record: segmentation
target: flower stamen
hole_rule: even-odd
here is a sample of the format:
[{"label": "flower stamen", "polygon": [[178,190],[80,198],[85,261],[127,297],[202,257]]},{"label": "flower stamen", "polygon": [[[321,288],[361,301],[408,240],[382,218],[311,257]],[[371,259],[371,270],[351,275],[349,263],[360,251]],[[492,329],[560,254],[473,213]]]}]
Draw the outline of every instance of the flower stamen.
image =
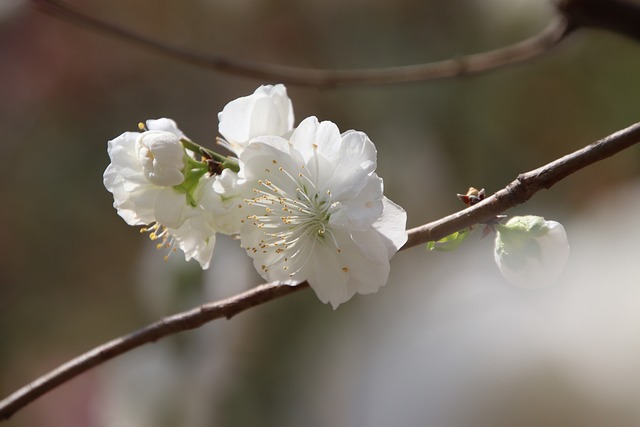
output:
[{"label": "flower stamen", "polygon": [[[277,255],[274,260],[261,266],[261,270],[265,273],[275,268],[287,270],[290,278],[295,276],[309,261],[313,255],[316,243],[325,241],[330,236],[329,242],[338,247],[334,232],[328,227],[329,211],[332,201],[331,192],[327,191],[325,196],[319,192],[313,180],[305,173],[299,173],[297,177],[281,166],[271,180],[257,180],[257,187],[251,189],[255,196],[244,200],[251,206],[264,209],[263,213],[256,213],[247,217],[255,227],[265,230],[264,238],[254,247],[246,248],[248,252]],[[303,164],[299,169],[306,170]],[[274,180],[282,185],[275,184]],[[280,205],[280,209],[274,208]]]},{"label": "flower stamen", "polygon": [[149,239],[153,241],[161,239],[161,241],[155,245],[157,250],[166,249],[168,253],[164,256],[164,260],[167,261],[172,253],[177,251],[177,243],[174,235],[170,232],[168,228],[164,226],[157,222],[156,222],[151,225],[140,229],[140,233],[149,233]]}]

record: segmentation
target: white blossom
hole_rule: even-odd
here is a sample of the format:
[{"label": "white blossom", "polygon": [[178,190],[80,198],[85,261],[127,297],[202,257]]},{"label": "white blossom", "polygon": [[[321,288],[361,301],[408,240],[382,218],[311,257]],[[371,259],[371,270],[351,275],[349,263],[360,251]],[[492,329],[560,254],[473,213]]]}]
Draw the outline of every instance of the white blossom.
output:
[{"label": "white blossom", "polygon": [[514,286],[525,288],[536,288],[549,285],[557,280],[563,271],[569,256],[569,246],[567,237],[564,227],[556,221],[546,221],[543,217],[531,216],[512,217],[506,224],[497,226],[497,233],[495,243],[495,260],[504,278]]},{"label": "white blossom", "polygon": [[[177,130],[174,122],[168,119],[147,122],[148,132],[126,132],[108,142],[108,152],[111,162],[104,173],[103,180],[105,187],[114,195],[114,206],[121,217],[130,225],[141,225],[159,222],[170,228],[179,228],[189,214],[188,205],[185,201],[185,196],[172,187],[183,182],[184,176],[180,179],[174,173],[176,168],[169,168],[169,176],[160,174],[150,179],[155,173],[153,163],[153,152],[140,141],[146,141],[154,145],[156,141],[163,141],[157,145],[171,148],[163,153],[163,164],[177,165],[179,161],[184,164],[184,148],[179,153],[173,143],[181,134],[158,129],[164,124],[166,128],[172,126]],[[156,177],[159,182],[172,181],[170,185],[154,183]],[[153,134],[151,138],[146,138],[146,134]],[[157,167],[159,172],[163,167]]]},{"label": "white blossom", "polygon": [[240,154],[240,182],[246,193],[246,218],[240,232],[242,246],[253,259],[257,271],[267,280],[293,285],[307,280],[321,301],[330,304],[335,308],[356,294],[374,293],[386,283],[390,269],[389,260],[407,240],[405,210],[383,196],[383,181],[376,174],[376,150],[369,138],[363,132],[349,131],[341,134],[335,124],[327,121],[319,123],[315,117],[308,117],[296,128],[288,140],[278,136],[261,136],[254,138]]},{"label": "white blossom", "polygon": [[230,182],[238,179],[236,173],[225,169],[221,175],[209,176],[207,166],[193,159],[193,154],[185,151],[180,139],[186,138],[171,119],[160,119],[146,121],[147,130],[143,132],[127,132],[108,142],[108,151],[111,161],[104,174],[104,186],[113,194],[115,207],[122,218],[130,225],[145,225],[142,231],[148,233],[151,239],[159,241],[157,247],[172,252],[179,248],[184,252],[186,260],[196,259],[204,269],[208,268],[215,244],[215,233],[235,234],[239,232],[238,222],[234,216],[232,207],[237,203],[233,195],[217,182],[221,181]]},{"label": "white blossom", "polygon": [[259,86],[254,93],[248,96],[238,98],[228,103],[218,115],[220,133],[225,138],[219,142],[238,156],[243,151],[251,139],[255,137],[269,135],[283,136],[293,130],[294,118],[293,108],[285,86],[280,83],[274,86],[270,85]]}]

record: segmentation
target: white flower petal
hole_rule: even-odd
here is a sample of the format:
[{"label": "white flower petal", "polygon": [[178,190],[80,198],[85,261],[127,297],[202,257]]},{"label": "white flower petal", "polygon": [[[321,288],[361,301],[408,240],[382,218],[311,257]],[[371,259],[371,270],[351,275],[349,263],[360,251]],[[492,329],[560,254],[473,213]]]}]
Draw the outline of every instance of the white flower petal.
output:
[{"label": "white flower petal", "polygon": [[110,164],[105,171],[103,177],[103,182],[107,190],[113,194],[114,198],[113,206],[117,209],[119,215],[130,225],[143,225],[153,221],[153,209],[146,212],[137,211],[132,203],[128,201],[129,193],[124,188],[124,183],[122,177],[117,171],[113,164]]},{"label": "white flower petal", "polygon": [[[147,225],[156,221],[155,212],[155,206],[161,190],[156,188],[146,189],[142,188],[133,192],[124,191],[125,194],[117,199],[115,198],[120,192],[114,192],[114,206],[118,211],[118,214],[125,219],[129,225]],[[128,218],[135,218],[135,222],[127,221]]]},{"label": "white flower petal", "polygon": [[354,131],[348,131],[341,136],[342,140],[338,150],[328,158],[329,162],[335,165],[336,172],[333,176],[333,182],[338,183],[344,183],[349,182],[353,184],[349,187],[343,186],[341,191],[354,195],[360,191],[358,184],[366,180],[367,176],[373,173],[376,168],[376,159],[377,153],[374,145],[365,133]]},{"label": "white flower petal", "polygon": [[187,138],[184,134],[178,127],[175,121],[171,119],[165,118],[158,119],[150,119],[146,121],[146,125],[149,130],[165,131],[174,134],[179,138]]},{"label": "white flower petal", "polygon": [[291,135],[291,143],[303,158],[317,186],[322,189],[330,189],[337,198],[348,198],[353,197],[359,193],[367,182],[368,176],[372,174],[376,166],[376,152],[375,147],[368,137],[363,132],[349,131],[341,135],[336,125],[328,121],[318,122],[317,117],[309,117],[301,122]]},{"label": "white flower petal", "polygon": [[[274,171],[283,166],[280,162],[286,162],[286,167],[291,167],[292,160],[289,155],[290,147],[288,142],[283,138],[276,136],[264,136],[253,139],[239,157],[240,165],[239,177],[250,180],[253,179],[257,180],[265,176],[265,174]],[[251,166],[247,167],[250,162]]]},{"label": "white flower petal", "polygon": [[376,231],[370,230],[354,233],[350,236],[348,230],[333,230],[339,247],[340,253],[333,244],[318,244],[314,246],[312,255],[301,273],[299,281],[304,277],[322,302],[331,304],[334,309],[351,298],[357,293],[362,294],[368,294],[376,292],[386,283],[390,268],[387,249],[380,236]]},{"label": "white flower petal", "polygon": [[294,121],[293,108],[284,86],[280,84],[273,86],[269,85],[260,87],[251,95],[239,98],[227,104],[218,115],[219,123],[219,131],[226,139],[229,144],[227,148],[230,148],[237,156],[244,150],[252,138],[267,135],[282,136],[291,131]]},{"label": "white flower petal", "polygon": [[171,231],[179,247],[184,253],[186,261],[193,259],[197,260],[203,269],[209,268],[216,240],[216,230],[212,228],[203,219],[201,216],[187,220],[179,229]]},{"label": "white flower petal", "polygon": [[326,158],[334,152],[338,150],[341,144],[340,133],[338,127],[333,123],[329,121],[319,122],[316,117],[312,116],[303,120],[294,131],[290,138],[291,143],[302,156],[304,161],[308,162],[319,152],[323,153]]},{"label": "white flower petal", "polygon": [[110,164],[105,171],[103,178],[104,186],[114,195],[114,201],[113,205],[117,210],[119,215],[130,225],[142,225],[149,224],[155,221],[154,216],[154,207],[159,191],[158,189],[152,188],[146,188],[138,186],[138,189],[131,190],[127,188],[125,180],[114,165]]},{"label": "white flower petal", "polygon": [[404,209],[386,197],[383,197],[383,213],[373,225],[373,227],[380,235],[387,248],[389,259],[407,242],[408,236],[406,229],[407,215]]},{"label": "white flower petal", "polygon": [[170,188],[159,192],[154,208],[155,221],[171,229],[177,229],[183,224],[187,217],[188,212],[194,209],[187,206],[185,195],[177,192]]},{"label": "white flower petal", "polygon": [[[326,191],[331,188],[330,184],[336,172],[336,167],[322,151],[321,147],[327,148],[325,153],[330,153],[332,148],[336,151],[341,143],[340,133],[336,125],[331,122],[318,122],[317,117],[309,117],[302,121],[298,127],[294,130],[290,138],[291,150],[292,156],[296,156],[296,163],[304,164],[306,169],[306,174],[313,182],[316,188],[320,191]],[[336,186],[333,190],[338,191],[344,191]]]},{"label": "white flower petal", "polygon": [[213,177],[203,177],[196,193],[200,208],[204,211],[203,216],[207,217],[210,225],[218,231],[226,235],[238,234],[242,225],[243,215],[244,211],[243,206],[244,203],[237,186],[238,177],[236,173],[226,168],[221,175]]},{"label": "white flower petal", "polygon": [[[382,194],[383,188],[383,181],[375,174],[364,181],[366,185],[358,194],[349,199],[344,199],[330,209],[331,216],[330,223],[359,229],[369,227],[378,220],[383,212],[383,198]],[[344,193],[338,192],[337,198]]]},{"label": "white flower petal", "polygon": [[139,162],[135,152],[135,143],[139,133],[126,132],[108,142],[108,153],[111,159],[111,164],[118,174],[122,176],[125,182],[125,186],[128,190],[132,190],[141,185],[147,185],[148,183],[142,171],[142,166]]},{"label": "white flower petal", "polygon": [[351,241],[341,241],[340,246],[342,250],[340,254],[343,265],[348,268],[349,280],[349,290],[352,295],[356,293],[363,294],[367,294],[377,292],[380,287],[386,284],[390,269],[388,250],[379,233],[374,230],[352,232]]},{"label": "white flower petal", "polygon": [[334,309],[351,298],[354,294],[348,287],[349,276],[347,271],[343,271],[344,267],[336,255],[335,248],[329,245],[317,245],[314,251],[313,256],[309,263],[312,268],[308,274],[307,280],[319,299],[324,303],[330,303]]}]

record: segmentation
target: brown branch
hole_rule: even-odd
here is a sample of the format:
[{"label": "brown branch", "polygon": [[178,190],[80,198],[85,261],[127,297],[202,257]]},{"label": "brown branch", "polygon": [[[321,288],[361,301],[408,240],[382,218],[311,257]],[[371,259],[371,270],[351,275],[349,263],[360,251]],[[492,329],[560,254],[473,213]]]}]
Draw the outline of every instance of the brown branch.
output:
[{"label": "brown branch", "polygon": [[185,312],[164,318],[132,333],[117,338],[99,346],[61,365],[57,368],[42,376],[18,390],[0,402],[0,420],[6,420],[22,408],[58,386],[76,377],[92,368],[144,344],[155,342],[161,338],[184,331],[195,329],[213,320],[224,317],[229,319],[238,313],[272,300],[298,291],[307,288],[306,282],[297,286],[281,286],[270,284],[264,284],[230,298],[203,305]]},{"label": "brown branch", "polygon": [[557,0],[557,7],[560,13],[567,17],[569,28],[590,27],[606,30],[640,41],[640,4],[622,0]]},{"label": "brown branch", "polygon": [[344,70],[324,70],[293,67],[239,60],[220,55],[206,55],[166,44],[160,41],[137,34],[129,30],[90,16],[57,0],[32,0],[46,13],[81,26],[118,38],[183,62],[202,67],[218,72],[269,82],[276,82],[294,85],[326,87],[345,85],[367,85],[415,82],[471,75],[501,68],[537,57],[557,44],[569,34],[569,28],[565,19],[560,15],[538,34],[518,43],[491,51],[432,63],[385,68]]},{"label": "brown branch", "polygon": [[[176,333],[197,328],[206,323],[219,318],[229,318],[248,309],[309,287],[306,282],[294,287],[284,285],[264,284],[248,291],[227,299],[207,304],[163,319],[137,331],[103,344],[84,354],[73,359],[18,390],[0,402],[0,420],[7,419],[24,407],[49,391],[96,366],[142,345]],[[522,204],[542,189],[547,189],[568,176],[594,163],[605,159],[631,146],[640,142],[640,122],[532,171],[520,175],[510,184],[490,197],[469,208],[428,224],[409,230],[409,238],[402,250],[432,241],[440,239],[452,233],[489,219],[512,207]]]},{"label": "brown branch", "polygon": [[534,170],[521,174],[503,189],[471,207],[425,225],[409,230],[409,238],[403,249],[432,241],[436,241],[453,233],[464,229],[472,225],[487,221],[511,208],[524,203],[540,190],[550,188],[555,184],[572,174],[592,164],[605,159],[640,142],[640,122],[619,131],[581,149],[565,156]]}]

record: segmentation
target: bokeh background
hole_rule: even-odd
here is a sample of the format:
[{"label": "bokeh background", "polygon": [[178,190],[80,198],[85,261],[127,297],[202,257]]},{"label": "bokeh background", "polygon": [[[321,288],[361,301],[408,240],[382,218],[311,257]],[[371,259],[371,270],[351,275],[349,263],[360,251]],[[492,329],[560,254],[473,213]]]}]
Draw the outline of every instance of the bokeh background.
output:
[{"label": "bokeh background", "polygon": [[[640,183],[639,150],[635,147],[573,176],[509,213],[537,214],[565,223],[573,254],[563,278],[553,287],[535,291],[514,289],[502,280],[493,262],[491,238],[475,236],[456,253],[432,253],[417,247],[395,257],[390,281],[378,294],[357,297],[334,312],[306,291],[130,353],[64,385],[14,416],[6,426],[390,426],[640,426],[640,285],[637,248]],[[193,140],[213,146],[217,130],[217,114],[227,102],[268,83],[215,73],[173,60],[43,14],[28,0],[0,0],[0,394],[5,395],[79,353],[170,314],[250,288],[261,283],[233,242],[221,238],[210,272],[175,256],[166,264],[152,244],[117,216],[101,175],[108,163],[105,142],[147,118],[172,117]],[[522,173],[640,120],[640,45],[619,36],[599,31],[583,31],[534,61],[484,75],[416,84],[330,89],[288,87],[298,120],[313,114],[341,128],[364,130],[378,147],[378,174],[384,178],[386,195],[409,211],[409,227],[426,223],[463,207],[454,195],[472,186],[495,192]],[[142,0],[69,0],[69,5],[170,44],[204,52],[273,63],[322,68],[379,67],[427,62],[488,50],[521,40],[543,29],[555,11],[542,0],[322,0],[195,0],[184,2]]]}]

